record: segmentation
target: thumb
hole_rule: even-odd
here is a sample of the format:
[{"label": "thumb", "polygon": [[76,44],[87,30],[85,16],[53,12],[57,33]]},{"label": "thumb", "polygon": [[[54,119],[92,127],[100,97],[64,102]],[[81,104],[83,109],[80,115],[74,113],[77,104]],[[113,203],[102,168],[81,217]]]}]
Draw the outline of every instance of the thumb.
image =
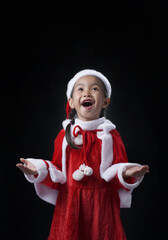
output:
[{"label": "thumb", "polygon": [[28,163],[28,161],[26,159],[22,158],[20,158],[20,161],[27,165]]}]

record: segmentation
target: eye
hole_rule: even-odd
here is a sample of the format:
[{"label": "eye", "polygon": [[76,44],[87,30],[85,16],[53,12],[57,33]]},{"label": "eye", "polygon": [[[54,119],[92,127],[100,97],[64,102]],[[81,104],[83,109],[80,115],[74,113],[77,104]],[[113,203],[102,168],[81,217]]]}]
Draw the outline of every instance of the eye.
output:
[{"label": "eye", "polygon": [[83,91],[83,89],[84,88],[80,87],[76,90],[79,91]]},{"label": "eye", "polygon": [[92,90],[94,91],[98,91],[99,90],[98,87],[93,87]]}]

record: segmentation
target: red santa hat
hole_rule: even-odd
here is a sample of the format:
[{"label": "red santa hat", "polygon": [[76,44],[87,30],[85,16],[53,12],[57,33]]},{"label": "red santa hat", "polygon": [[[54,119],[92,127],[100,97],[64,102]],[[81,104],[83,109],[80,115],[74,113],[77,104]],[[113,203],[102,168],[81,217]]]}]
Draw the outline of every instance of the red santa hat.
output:
[{"label": "red santa hat", "polygon": [[[111,85],[109,81],[102,73],[92,69],[85,69],[80,71],[68,82],[66,95],[68,101],[71,96],[72,92],[72,91],[76,82],[82,77],[85,76],[90,75],[98,77],[104,84],[106,88],[107,92],[107,97],[109,98],[111,97],[112,89]],[[69,115],[71,111],[71,109],[69,105],[69,102],[67,101],[66,111],[67,119],[69,118]]]}]

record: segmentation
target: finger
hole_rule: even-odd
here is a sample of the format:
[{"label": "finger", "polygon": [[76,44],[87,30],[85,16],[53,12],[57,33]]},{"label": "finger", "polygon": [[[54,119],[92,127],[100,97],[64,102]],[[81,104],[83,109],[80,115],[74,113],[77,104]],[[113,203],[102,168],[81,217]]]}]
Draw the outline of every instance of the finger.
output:
[{"label": "finger", "polygon": [[18,167],[19,167],[23,165],[24,164],[19,163],[15,165]]},{"label": "finger", "polygon": [[148,173],[149,172],[149,168],[150,169],[148,165],[146,165],[146,169]]},{"label": "finger", "polygon": [[149,166],[147,165],[143,165],[145,166],[142,166],[141,170],[145,172],[145,173],[149,172]]},{"label": "finger", "polygon": [[139,171],[145,171],[149,169],[150,168],[146,165],[141,166],[138,170]]},{"label": "finger", "polygon": [[18,164],[17,167],[23,172],[25,172],[25,168],[22,164]]},{"label": "finger", "polygon": [[20,161],[23,162],[27,159],[24,158],[20,158]]},{"label": "finger", "polygon": [[136,174],[140,176],[142,176],[146,174],[146,173],[150,171],[149,170],[146,166],[142,166],[137,172]]},{"label": "finger", "polygon": [[20,161],[27,165],[28,163],[28,161],[26,159],[22,158],[20,158]]},{"label": "finger", "polygon": [[142,168],[149,168],[149,166],[147,165],[143,165]]}]

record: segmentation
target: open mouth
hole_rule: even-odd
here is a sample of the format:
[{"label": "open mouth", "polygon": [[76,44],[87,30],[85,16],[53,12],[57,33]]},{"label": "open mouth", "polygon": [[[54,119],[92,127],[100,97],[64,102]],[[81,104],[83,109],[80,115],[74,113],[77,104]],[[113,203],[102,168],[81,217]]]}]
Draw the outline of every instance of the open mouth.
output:
[{"label": "open mouth", "polygon": [[93,102],[89,100],[85,100],[82,102],[82,106],[88,109],[90,109],[92,107],[93,103]]}]

